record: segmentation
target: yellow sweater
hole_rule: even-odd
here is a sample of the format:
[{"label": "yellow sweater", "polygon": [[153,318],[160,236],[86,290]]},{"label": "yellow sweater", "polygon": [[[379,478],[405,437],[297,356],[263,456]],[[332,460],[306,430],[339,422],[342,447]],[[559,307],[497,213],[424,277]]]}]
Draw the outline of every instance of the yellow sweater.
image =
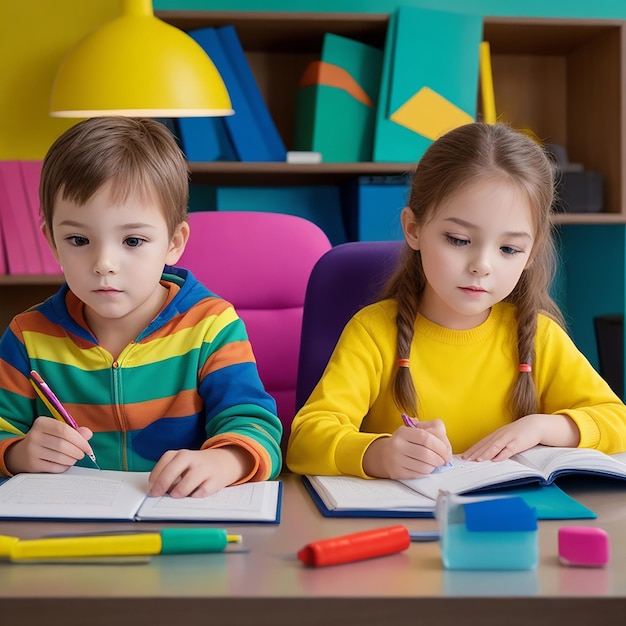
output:
[{"label": "yellow sweater", "polygon": [[[344,330],[322,378],[305,405],[294,418],[286,459],[288,467],[296,473],[335,475],[344,474],[366,477],[362,467],[363,454],[374,439],[390,434],[403,424],[393,400],[391,382],[396,360],[396,302],[388,299],[364,308],[351,319]],[[419,418],[423,421],[439,418],[444,422],[454,453],[461,453],[478,440],[513,420],[509,399],[510,390],[518,374],[515,309],[513,305],[501,303],[493,307],[488,319],[478,327],[462,331],[446,329],[418,316],[411,353],[410,367],[418,395]],[[539,315],[536,342],[536,360],[532,367],[539,398],[539,413],[569,415],[580,429],[580,447],[595,448],[607,453],[626,451],[626,407],[575,346],[564,330],[544,315]]]}]

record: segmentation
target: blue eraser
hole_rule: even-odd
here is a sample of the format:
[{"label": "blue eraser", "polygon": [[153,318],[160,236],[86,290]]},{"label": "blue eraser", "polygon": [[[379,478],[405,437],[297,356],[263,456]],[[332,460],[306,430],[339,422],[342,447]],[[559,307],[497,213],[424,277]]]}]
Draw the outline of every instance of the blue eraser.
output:
[{"label": "blue eraser", "polygon": [[506,497],[506,498],[487,500],[463,504],[466,526],[469,531],[478,532],[532,531],[537,529],[536,512],[520,497]]},{"label": "blue eraser", "polygon": [[536,512],[521,498],[513,497],[473,498],[440,493],[438,513],[442,559],[444,565],[447,569],[486,570],[527,570],[535,568],[538,562],[538,542]]}]

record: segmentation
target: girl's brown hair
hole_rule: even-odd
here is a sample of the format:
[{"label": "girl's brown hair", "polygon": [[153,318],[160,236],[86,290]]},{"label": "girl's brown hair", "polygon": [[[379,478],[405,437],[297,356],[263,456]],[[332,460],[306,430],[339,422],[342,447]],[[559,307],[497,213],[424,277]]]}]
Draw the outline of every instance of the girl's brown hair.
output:
[{"label": "girl's brown hair", "polygon": [[173,136],[165,126],[156,120],[121,117],[102,117],[84,120],[73,126],[64,133],[52,144],[43,162],[39,193],[42,215],[51,237],[54,204],[58,197],[83,205],[107,182],[112,181],[112,200],[116,202],[125,200],[137,193],[144,199],[150,199],[159,203],[167,223],[170,237],[181,222],[185,221],[187,216],[189,171],[186,160]]},{"label": "girl's brown hair", "polygon": [[[482,179],[501,180],[514,184],[522,193],[531,209],[536,233],[529,263],[525,268],[517,285],[505,301],[515,305],[517,321],[517,351],[520,360],[510,366],[517,368],[520,363],[533,364],[535,355],[534,346],[538,313],[543,312],[564,326],[563,316],[548,291],[555,272],[556,262],[555,246],[552,236],[552,208],[554,197],[554,171],[550,160],[540,145],[529,137],[503,124],[472,123],[454,129],[433,143],[421,158],[412,177],[408,205],[418,226],[425,224],[436,214],[437,208],[468,185]],[[397,302],[397,359],[409,359],[415,322],[426,281],[420,253],[406,245],[400,265],[384,289],[383,298],[395,298]],[[511,394],[513,412],[518,417],[537,412],[537,394],[531,372],[520,372]],[[394,380],[394,399],[400,410],[411,415],[418,415],[418,397],[408,367],[398,367]]]}]

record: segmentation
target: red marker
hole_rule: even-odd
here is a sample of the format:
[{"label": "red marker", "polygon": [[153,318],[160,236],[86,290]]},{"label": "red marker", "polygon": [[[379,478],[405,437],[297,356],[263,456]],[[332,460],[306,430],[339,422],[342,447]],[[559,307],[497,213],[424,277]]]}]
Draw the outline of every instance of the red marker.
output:
[{"label": "red marker", "polygon": [[393,554],[407,549],[411,541],[409,533],[406,527],[399,525],[360,532],[310,543],[300,550],[296,556],[306,565],[317,567],[347,563],[372,558]]}]

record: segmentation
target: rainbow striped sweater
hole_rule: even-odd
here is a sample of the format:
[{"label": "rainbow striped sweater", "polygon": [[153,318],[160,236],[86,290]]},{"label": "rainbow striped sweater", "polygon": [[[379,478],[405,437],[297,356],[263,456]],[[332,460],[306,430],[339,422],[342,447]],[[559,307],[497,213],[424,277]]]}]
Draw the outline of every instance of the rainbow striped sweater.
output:
[{"label": "rainbow striped sweater", "polygon": [[[95,433],[90,442],[101,468],[134,471],[150,471],[165,451],[172,449],[199,449],[237,444],[248,450],[256,460],[254,471],[244,480],[264,480],[277,477],[281,467],[280,443],[282,428],[274,401],[262,386],[244,324],[230,304],[207,289],[186,270],[168,267],[161,281],[170,291],[164,308],[143,332],[121,352],[117,360],[97,342],[84,320],[83,304],[65,285],[52,297],[14,318],[0,340],[0,470],[8,475],[4,459],[6,450],[17,438],[13,431],[27,432],[37,416],[51,414],[36,395],[29,379],[29,370],[37,370],[80,425],[88,427]],[[84,458],[79,464],[90,465]]]}]

